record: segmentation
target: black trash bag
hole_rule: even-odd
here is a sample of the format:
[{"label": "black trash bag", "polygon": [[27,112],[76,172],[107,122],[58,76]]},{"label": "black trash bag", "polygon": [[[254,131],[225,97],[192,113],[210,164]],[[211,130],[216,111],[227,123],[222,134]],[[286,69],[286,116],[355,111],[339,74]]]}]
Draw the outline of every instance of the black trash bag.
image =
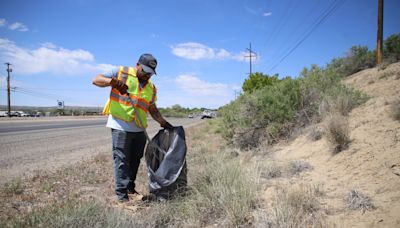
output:
[{"label": "black trash bag", "polygon": [[186,156],[187,148],[185,138],[185,132],[182,126],[179,126],[169,130],[165,129],[161,130],[152,138],[151,142],[147,145],[145,158],[147,166],[149,181],[149,187],[150,193],[154,194],[157,197],[161,197],[165,199],[168,199],[178,194],[182,194],[186,189],[187,185],[187,177]]}]

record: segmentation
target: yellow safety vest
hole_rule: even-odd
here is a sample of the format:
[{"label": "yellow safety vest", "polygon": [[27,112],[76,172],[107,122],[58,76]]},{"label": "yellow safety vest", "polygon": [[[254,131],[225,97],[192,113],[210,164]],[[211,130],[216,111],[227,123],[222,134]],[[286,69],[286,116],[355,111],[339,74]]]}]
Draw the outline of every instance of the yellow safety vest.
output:
[{"label": "yellow safety vest", "polygon": [[[136,69],[132,67],[126,67],[120,66],[118,72],[117,76],[119,80],[123,81],[128,87],[129,98],[127,94],[123,95],[116,89],[112,88],[109,98],[102,113],[106,115],[110,114],[114,117],[122,120],[128,122],[135,121],[136,125],[141,128],[147,128],[147,114],[149,111],[149,106],[155,103],[156,99],[156,89],[153,83],[149,80],[143,88],[140,88],[138,79],[136,75]],[[137,117],[136,114],[139,115],[140,121]]]}]

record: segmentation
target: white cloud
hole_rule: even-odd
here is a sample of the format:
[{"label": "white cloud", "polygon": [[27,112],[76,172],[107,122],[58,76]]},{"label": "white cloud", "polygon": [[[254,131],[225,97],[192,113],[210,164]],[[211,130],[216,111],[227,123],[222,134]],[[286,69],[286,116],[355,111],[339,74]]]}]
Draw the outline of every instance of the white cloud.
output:
[{"label": "white cloud", "polygon": [[272,12],[265,12],[264,11],[263,16],[268,17],[266,16],[271,16],[272,14]]},{"label": "white cloud", "polygon": [[228,96],[229,94],[229,86],[226,84],[218,83],[214,83],[203,81],[195,76],[186,74],[187,75],[179,75],[175,80],[175,81],[179,88],[183,89],[186,92],[193,95],[202,96]]},{"label": "white cloud", "polygon": [[18,31],[24,32],[29,30],[27,26],[20,22],[15,22],[11,24],[10,24],[5,20],[7,19],[1,18],[0,19],[0,27],[5,27],[6,25],[9,30]]},{"label": "white cloud", "polygon": [[224,49],[214,49],[207,46],[206,45],[194,42],[188,42],[186,43],[182,43],[172,46],[171,45],[172,53],[175,55],[179,57],[193,60],[210,59],[231,59],[239,61],[244,61],[244,57],[243,53],[235,54],[232,53]]},{"label": "white cloud", "polygon": [[6,20],[2,18],[0,18],[0,27],[1,27],[5,26],[6,22]]},{"label": "white cloud", "polygon": [[24,24],[23,24],[19,22],[14,22],[16,23],[11,23],[13,24],[9,25],[9,29],[11,30],[15,30],[23,32],[28,31],[27,25],[26,27]]},{"label": "white cloud", "polygon": [[65,75],[78,75],[112,71],[110,70],[116,66],[109,64],[99,64],[95,62],[95,58],[90,52],[80,49],[71,50],[56,46],[56,45],[49,43],[42,44],[39,48],[30,50],[18,46],[12,41],[0,38],[0,59],[4,61],[11,62],[13,65],[14,71],[23,74],[35,74],[47,72]]}]

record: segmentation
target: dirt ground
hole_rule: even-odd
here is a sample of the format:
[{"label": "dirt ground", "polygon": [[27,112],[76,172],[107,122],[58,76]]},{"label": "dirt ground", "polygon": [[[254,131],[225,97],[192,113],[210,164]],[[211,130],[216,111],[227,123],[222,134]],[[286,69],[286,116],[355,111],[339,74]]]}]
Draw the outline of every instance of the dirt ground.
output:
[{"label": "dirt ground", "polygon": [[[392,119],[390,115],[390,105],[400,98],[400,63],[395,63],[384,69],[379,70],[375,68],[362,71],[347,78],[345,83],[367,94],[370,98],[366,103],[352,110],[349,116],[349,125],[351,142],[348,149],[334,155],[329,150],[328,142],[323,138],[317,141],[313,141],[308,137],[311,127],[293,141],[278,144],[272,150],[276,152],[272,155],[277,162],[286,162],[296,160],[307,161],[313,168],[309,171],[301,173],[300,176],[289,181],[291,186],[305,184],[315,186],[321,186],[326,195],[322,199],[322,205],[325,211],[327,223],[334,227],[400,227],[400,122]],[[356,190],[370,197],[375,208],[365,211],[348,209],[346,205],[346,197],[351,190]],[[265,202],[273,198],[272,189],[268,188],[264,193]]]}]

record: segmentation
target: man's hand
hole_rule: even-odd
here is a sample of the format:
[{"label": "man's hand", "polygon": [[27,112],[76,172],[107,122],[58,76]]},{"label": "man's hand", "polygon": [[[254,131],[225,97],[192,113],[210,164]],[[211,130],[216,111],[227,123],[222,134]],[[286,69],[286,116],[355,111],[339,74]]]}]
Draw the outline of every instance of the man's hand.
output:
[{"label": "man's hand", "polygon": [[116,89],[122,94],[126,94],[128,89],[128,86],[121,81],[114,77],[112,77],[110,83],[111,86]]},{"label": "man's hand", "polygon": [[161,122],[160,126],[165,129],[172,129],[173,127],[170,123],[164,120],[164,121]]}]

